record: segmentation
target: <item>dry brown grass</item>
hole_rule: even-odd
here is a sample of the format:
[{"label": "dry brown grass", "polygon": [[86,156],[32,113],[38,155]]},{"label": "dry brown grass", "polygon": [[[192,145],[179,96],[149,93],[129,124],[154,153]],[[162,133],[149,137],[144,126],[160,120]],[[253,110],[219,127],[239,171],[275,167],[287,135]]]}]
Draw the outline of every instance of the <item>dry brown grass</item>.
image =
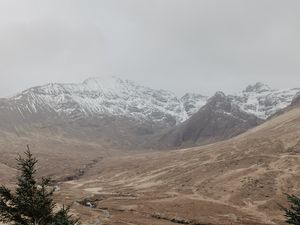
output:
[{"label": "dry brown grass", "polygon": [[[200,147],[164,152],[152,152],[144,153],[101,150],[100,146],[61,139],[62,143],[52,144],[53,140],[47,142],[43,140],[33,144],[34,149],[44,149],[38,152],[42,165],[41,170],[43,174],[50,174],[61,178],[71,174],[79,168],[83,168],[94,159],[100,159],[88,167],[79,179],[60,183],[61,189],[56,194],[57,200],[61,203],[73,203],[74,212],[81,216],[83,224],[134,224],[139,225],[150,224],[154,225],[185,224],[283,224],[283,218],[277,203],[285,203],[284,192],[300,194],[300,108],[295,108],[244,134],[230,140]],[[14,175],[12,159],[13,151],[5,151],[5,158],[1,158],[1,162],[9,165],[0,164],[1,181],[12,182],[11,177],[6,175],[6,171]],[[77,203],[84,199],[97,203],[97,207],[93,209],[83,206]]]}]

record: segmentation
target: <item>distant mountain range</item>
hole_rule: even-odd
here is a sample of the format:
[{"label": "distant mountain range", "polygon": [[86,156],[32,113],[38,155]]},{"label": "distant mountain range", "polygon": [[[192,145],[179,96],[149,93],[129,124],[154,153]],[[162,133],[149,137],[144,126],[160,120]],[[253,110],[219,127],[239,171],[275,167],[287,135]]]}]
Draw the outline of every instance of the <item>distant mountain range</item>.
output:
[{"label": "distant mountain range", "polygon": [[10,102],[10,110],[17,111],[22,115],[34,114],[46,111],[50,113],[54,113],[60,116],[66,116],[75,120],[79,118],[94,116],[108,116],[127,117],[142,121],[150,121],[154,123],[164,123],[172,126],[184,121],[206,103],[207,97],[195,94],[187,94],[181,98],[168,91],[162,90],[156,90],[139,85],[131,81],[125,80],[115,77],[104,77],[100,78],[90,78],[79,84],[49,84],[31,88],[11,98],[6,100]]},{"label": "distant mountain range", "polygon": [[[90,78],[79,84],[49,84],[31,88],[9,98],[0,99],[0,130],[3,136],[7,132],[15,133],[20,136],[35,133],[61,136],[67,138],[76,138],[101,143],[123,148],[142,147],[147,146],[155,140],[172,140],[167,146],[171,147],[180,146],[182,142],[194,144],[200,144],[223,139],[236,135],[256,125],[290,104],[296,95],[300,92],[300,88],[277,90],[273,89],[261,83],[249,86],[242,92],[227,96],[223,93],[219,92],[213,97],[206,96],[195,93],[188,93],[180,98],[173,93],[165,90],[156,90],[142,86],[134,82],[114,77],[100,77],[98,78]],[[170,132],[177,135],[170,138]]]}]

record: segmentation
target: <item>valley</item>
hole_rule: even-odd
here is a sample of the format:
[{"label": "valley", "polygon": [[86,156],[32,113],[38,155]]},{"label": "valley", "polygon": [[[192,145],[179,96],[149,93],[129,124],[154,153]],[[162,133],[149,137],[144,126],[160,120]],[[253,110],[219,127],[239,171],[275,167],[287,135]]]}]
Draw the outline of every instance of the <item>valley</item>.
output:
[{"label": "valley", "polygon": [[289,225],[300,225],[300,68],[299,64],[300,46],[300,1],[266,0],[107,0],[0,0],[0,221],[0,225]]},{"label": "valley", "polygon": [[[128,127],[138,127],[136,120],[131,120],[125,127],[122,118],[129,118],[117,116],[84,118],[84,114],[80,114],[80,119],[70,121],[69,115],[46,111],[36,111],[27,116],[24,111],[15,119],[16,114],[7,113],[6,103],[0,107],[0,114],[7,117],[2,121],[0,142],[1,146],[0,173],[0,182],[13,188],[17,172],[14,158],[25,150],[27,143],[39,160],[38,177],[51,176],[54,181],[53,185],[58,187],[55,193],[55,200],[61,205],[72,204],[72,213],[80,217],[82,224],[128,224],[132,225],[211,224],[262,225],[283,224],[283,216],[278,204],[286,204],[284,193],[299,194],[300,153],[300,108],[298,98],[294,98],[289,101],[292,105],[281,109],[265,121],[257,116],[247,113],[224,94],[218,93],[186,121],[169,127],[165,130],[157,126],[151,135],[146,132],[145,136],[134,136],[133,133],[128,134]],[[184,125],[192,136],[197,133],[204,137],[198,129],[203,130],[208,127],[216,131],[221,129],[220,133],[206,133],[211,141],[201,142],[193,141],[178,145],[160,145],[166,134],[177,132],[177,127],[181,130]],[[189,141],[183,132],[172,137],[176,141]],[[147,149],[145,141],[156,142],[157,146]],[[212,117],[204,123],[200,122],[208,113]],[[255,121],[248,126],[241,126],[248,121]],[[215,122],[219,119],[222,123],[211,125],[210,121]],[[119,128],[124,128],[122,137]],[[67,123],[62,118],[62,114],[67,119]],[[22,103],[23,110],[28,107]],[[163,136],[154,137],[162,132]],[[14,126],[13,121],[19,121]],[[197,129],[191,129],[193,124]],[[13,112],[19,111],[12,108]],[[136,148],[132,147],[135,142]]]},{"label": "valley", "polygon": [[231,140],[206,146],[161,153],[146,153],[120,157],[109,158],[97,164],[91,169],[79,180],[67,182],[62,184],[63,193],[58,194],[77,201],[84,199],[95,203],[96,209],[76,204],[75,208],[82,215],[86,215],[92,225],[93,218],[99,218],[105,224],[257,224],[282,224],[283,217],[277,204],[285,204],[285,197],[282,193],[292,193],[299,194],[299,159],[300,112],[298,108],[267,123]]}]

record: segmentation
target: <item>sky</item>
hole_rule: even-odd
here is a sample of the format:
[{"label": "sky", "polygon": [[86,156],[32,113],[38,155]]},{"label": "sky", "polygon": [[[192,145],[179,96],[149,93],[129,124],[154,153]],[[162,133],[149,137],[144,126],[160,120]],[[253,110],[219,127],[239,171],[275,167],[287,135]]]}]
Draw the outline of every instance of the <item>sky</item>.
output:
[{"label": "sky", "polygon": [[131,80],[153,88],[170,90],[180,95],[186,92],[195,92],[208,95],[220,90],[230,93],[242,90],[247,85],[258,81],[266,83],[275,88],[300,87],[300,0],[126,0],[0,0],[0,97],[8,96],[30,87],[51,82],[77,83],[91,77],[112,75]]}]

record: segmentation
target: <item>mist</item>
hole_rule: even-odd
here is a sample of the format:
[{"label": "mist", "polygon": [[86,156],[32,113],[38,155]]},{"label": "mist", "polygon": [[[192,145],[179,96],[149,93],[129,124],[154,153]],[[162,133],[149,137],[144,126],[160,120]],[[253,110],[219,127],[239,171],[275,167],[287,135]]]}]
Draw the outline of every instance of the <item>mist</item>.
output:
[{"label": "mist", "polygon": [[51,82],[78,83],[89,77],[112,75],[135,81],[144,85],[159,89],[166,89],[181,95],[186,92],[195,92],[205,94],[211,94],[218,90],[233,92],[241,90],[248,85],[258,81],[266,83],[275,88],[300,87],[300,67],[299,63],[300,43],[300,28],[299,1],[267,0],[263,1],[231,0],[222,1],[212,0],[153,0],[149,1],[137,0],[84,1],[68,0],[47,0],[43,1],[33,0],[24,1],[4,0],[0,3],[0,79],[0,97],[8,96],[30,87]]}]

